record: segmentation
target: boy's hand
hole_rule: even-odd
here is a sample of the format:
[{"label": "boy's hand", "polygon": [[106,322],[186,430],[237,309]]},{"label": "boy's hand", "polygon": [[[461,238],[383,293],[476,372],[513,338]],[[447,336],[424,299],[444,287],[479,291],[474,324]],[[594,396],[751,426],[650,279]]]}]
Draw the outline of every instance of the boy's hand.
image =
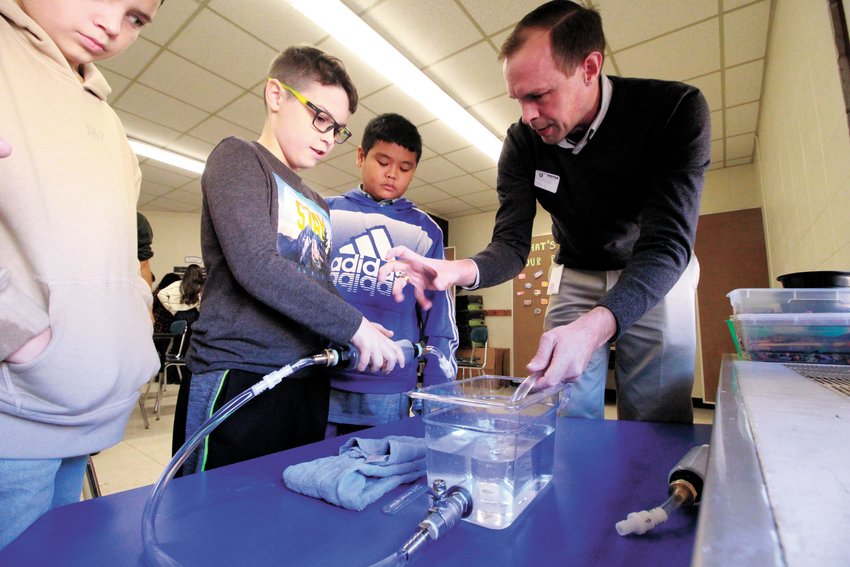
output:
[{"label": "boy's hand", "polygon": [[356,333],[350,341],[359,351],[357,370],[362,372],[368,368],[372,372],[384,371],[389,372],[393,370],[397,364],[402,368],[404,367],[404,355],[399,346],[389,338],[393,333],[381,326],[370,322],[364,317]]},{"label": "boy's hand", "polygon": [[4,158],[9,156],[12,152],[12,148],[11,143],[4,139],[0,137],[0,158]]}]

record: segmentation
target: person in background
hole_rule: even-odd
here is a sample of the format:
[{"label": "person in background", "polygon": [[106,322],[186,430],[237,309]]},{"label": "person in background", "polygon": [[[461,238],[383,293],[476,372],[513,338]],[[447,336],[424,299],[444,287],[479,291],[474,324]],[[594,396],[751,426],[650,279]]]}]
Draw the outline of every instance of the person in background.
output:
[{"label": "person in background", "polygon": [[153,233],[152,227],[146,217],[141,213],[137,211],[137,256],[140,263],[140,270],[143,278],[152,289],[155,278],[150,266],[150,259],[154,254],[152,249]]},{"label": "person in background", "polygon": [[[429,311],[422,310],[412,296],[397,304],[392,298],[392,281],[379,282],[375,276],[384,255],[393,245],[404,245],[428,258],[444,259],[443,236],[438,224],[403,196],[413,178],[422,152],[421,136],[415,126],[402,116],[395,114],[383,114],[369,121],[357,152],[357,164],[361,171],[362,184],[341,196],[328,198],[334,237],[331,259],[331,277],[342,298],[361,311],[371,320],[394,332],[394,337],[418,341],[423,338],[451,362],[442,368],[434,357],[428,357],[423,373],[423,384],[427,386],[453,379],[457,370],[454,355],[458,342],[450,291],[427,292],[432,305]],[[410,365],[387,374],[350,369],[332,369],[328,435],[333,436],[409,417],[409,401],[405,393],[417,387],[417,366]]]},{"label": "person in background", "polygon": [[106,101],[110,88],[94,63],[121,54],[156,15],[161,0],[0,0],[0,153],[0,261],[0,521],[0,549],[7,545],[50,509],[79,500],[88,456],[121,441],[130,414],[136,405],[140,390],[160,365],[151,339],[151,288],[141,277],[137,251],[136,207],[141,173],[119,119]]},{"label": "person in background", "polygon": [[162,277],[158,285],[154,290],[153,295],[153,306],[152,311],[154,319],[154,333],[169,333],[171,324],[174,320],[174,314],[163,305],[158,296],[160,291],[176,282],[180,282],[181,278],[178,273],[170,272]]},{"label": "person in background", "polygon": [[[258,142],[226,137],[210,154],[202,178],[201,247],[207,274],[201,318],[195,323],[187,364],[193,374],[189,396],[186,436],[191,436],[220,406],[257,383],[266,374],[305,357],[317,354],[331,341],[339,345],[353,344],[360,352],[358,368],[391,371],[404,358],[399,346],[385,336],[390,333],[368,321],[361,313],[338,297],[329,276],[329,253],[333,236],[326,202],[299,177],[298,172],[314,166],[351,135],[345,125],[357,106],[357,92],[341,62],[317,49],[301,45],[287,49],[272,61],[264,88],[266,119]],[[310,366],[292,375],[223,422],[183,466],[187,474],[253,458],[323,439],[327,422],[329,384],[327,371]]]},{"label": "person in background", "polygon": [[457,284],[469,288],[492,286],[510,279],[524,267],[530,248],[532,225],[538,203],[552,215],[553,234],[560,247],[550,279],[550,301],[538,350],[526,368],[540,387],[561,382],[574,382],[567,415],[603,418],[605,384],[611,343],[616,342],[615,370],[619,419],[689,422],[694,418],[691,399],[696,341],[694,297],[700,269],[692,251],[705,172],[710,162],[710,116],[706,101],[697,88],[677,82],[607,76],[602,71],[605,41],[600,14],[568,0],[553,0],[525,15],[502,45],[500,53],[509,96],[518,101],[523,117],[508,130],[499,162],[497,182],[500,204],[490,245],[472,258],[449,262],[421,259],[403,248],[389,251],[397,260],[382,267],[382,276],[404,270],[410,279],[395,280],[397,297],[403,296],[403,284],[441,289]]},{"label": "person in background", "polygon": [[181,280],[173,282],[156,293],[157,297],[165,309],[173,316],[173,320],[186,320],[190,326],[198,319],[202,293],[204,286],[205,278],[202,268],[197,264],[189,264]]}]

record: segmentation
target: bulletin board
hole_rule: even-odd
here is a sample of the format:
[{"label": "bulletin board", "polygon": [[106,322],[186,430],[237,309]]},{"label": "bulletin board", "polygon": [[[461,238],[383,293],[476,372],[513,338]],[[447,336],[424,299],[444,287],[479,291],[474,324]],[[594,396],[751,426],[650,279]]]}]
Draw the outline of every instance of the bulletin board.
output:
[{"label": "bulletin board", "polygon": [[530,253],[525,267],[513,280],[513,350],[511,375],[521,377],[527,374],[525,367],[537,351],[539,340],[544,328],[544,318],[549,301],[548,290],[550,269],[557,251],[557,244],[551,234],[532,237]]}]

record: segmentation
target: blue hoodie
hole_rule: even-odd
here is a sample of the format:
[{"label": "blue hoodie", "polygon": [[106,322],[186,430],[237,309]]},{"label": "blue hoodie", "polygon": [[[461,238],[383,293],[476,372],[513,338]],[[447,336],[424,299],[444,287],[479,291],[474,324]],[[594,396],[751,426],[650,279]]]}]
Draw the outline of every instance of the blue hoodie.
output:
[{"label": "blue hoodie", "polygon": [[[331,258],[331,278],[342,298],[362,312],[368,320],[380,324],[394,332],[393,339],[427,340],[427,344],[440,350],[450,361],[453,371],[449,377],[443,373],[433,356],[427,357],[423,381],[426,386],[454,379],[456,368],[454,356],[458,340],[451,292],[426,292],[434,304],[429,311],[422,311],[412,293],[407,293],[403,303],[396,303],[391,294],[393,278],[378,283],[377,273],[388,250],[396,245],[403,245],[428,258],[444,259],[442,230],[430,217],[405,198],[377,202],[358,187],[341,196],[327,199],[334,237]],[[416,364],[408,364],[404,369],[396,368],[390,374],[363,372],[352,370],[334,370],[331,379],[331,387],[348,392],[389,394],[409,391],[416,387]]]}]

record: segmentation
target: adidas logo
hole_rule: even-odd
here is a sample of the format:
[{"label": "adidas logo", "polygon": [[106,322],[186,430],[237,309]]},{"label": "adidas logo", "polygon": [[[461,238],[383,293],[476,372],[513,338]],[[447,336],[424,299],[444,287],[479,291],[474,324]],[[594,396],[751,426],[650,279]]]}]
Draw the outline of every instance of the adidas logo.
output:
[{"label": "adidas logo", "polygon": [[364,292],[373,297],[377,294],[387,296],[391,295],[394,275],[383,282],[378,282],[378,272],[386,254],[393,246],[390,236],[385,227],[374,227],[357,236],[352,237],[348,244],[341,247],[337,256],[333,258],[330,268],[331,279],[336,287],[347,290],[351,293],[360,293]]}]

